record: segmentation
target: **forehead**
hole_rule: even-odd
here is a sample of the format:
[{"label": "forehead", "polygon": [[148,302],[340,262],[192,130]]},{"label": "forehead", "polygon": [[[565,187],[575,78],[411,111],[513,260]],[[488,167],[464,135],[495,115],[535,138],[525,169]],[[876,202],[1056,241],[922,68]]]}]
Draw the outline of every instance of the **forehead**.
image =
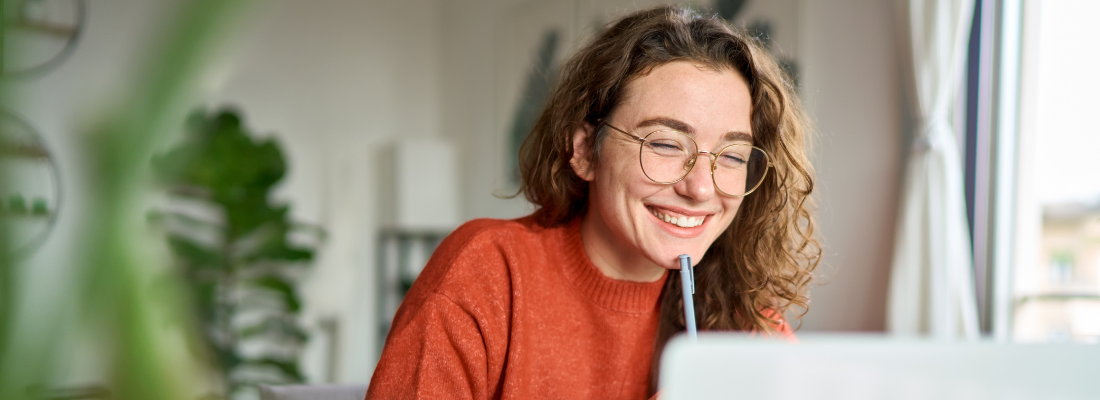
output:
[{"label": "forehead", "polygon": [[[671,120],[680,121],[687,125],[699,139],[705,139],[709,136],[723,136],[730,132],[743,132],[751,135],[751,99],[747,84],[740,74],[730,69],[716,70],[687,62],[672,62],[655,68],[647,74],[639,77],[627,84],[623,99],[612,116],[616,122],[627,126],[622,128],[635,129],[642,123],[652,124],[654,120]],[[690,130],[680,126],[668,126],[680,130]]]}]

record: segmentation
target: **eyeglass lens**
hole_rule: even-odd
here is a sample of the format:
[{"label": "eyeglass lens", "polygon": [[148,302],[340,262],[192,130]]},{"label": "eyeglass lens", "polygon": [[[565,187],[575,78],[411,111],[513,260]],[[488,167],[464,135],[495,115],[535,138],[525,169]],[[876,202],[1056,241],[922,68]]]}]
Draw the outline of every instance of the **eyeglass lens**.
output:
[{"label": "eyeglass lens", "polygon": [[641,145],[641,165],[644,173],[651,179],[659,183],[673,183],[685,177],[696,163],[708,167],[713,166],[713,177],[716,188],[727,195],[740,196],[752,191],[762,182],[768,165],[767,155],[761,150],[746,144],[735,144],[724,147],[713,159],[712,165],[710,157],[701,160],[695,159],[699,153],[694,141],[685,134],[677,131],[665,130],[650,133]]}]

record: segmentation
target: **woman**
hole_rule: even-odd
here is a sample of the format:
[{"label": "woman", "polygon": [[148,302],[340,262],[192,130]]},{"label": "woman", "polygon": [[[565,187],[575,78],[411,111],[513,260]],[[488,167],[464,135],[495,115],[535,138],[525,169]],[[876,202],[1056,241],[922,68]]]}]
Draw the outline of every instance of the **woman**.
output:
[{"label": "woman", "polygon": [[685,329],[678,273],[678,255],[687,253],[696,264],[695,308],[700,329],[748,331],[781,336],[793,336],[783,316],[789,307],[807,308],[806,287],[821,250],[812,237],[814,223],[807,209],[814,175],[806,155],[804,117],[793,91],[773,60],[753,42],[715,18],[703,18],[681,8],[661,7],[634,13],[610,25],[566,64],[558,84],[521,151],[522,193],[539,208],[534,214],[517,220],[477,220],[464,224],[440,245],[397,312],[367,398],[471,398],[475,399],[600,398],[644,399],[654,394],[659,353],[671,336]]}]

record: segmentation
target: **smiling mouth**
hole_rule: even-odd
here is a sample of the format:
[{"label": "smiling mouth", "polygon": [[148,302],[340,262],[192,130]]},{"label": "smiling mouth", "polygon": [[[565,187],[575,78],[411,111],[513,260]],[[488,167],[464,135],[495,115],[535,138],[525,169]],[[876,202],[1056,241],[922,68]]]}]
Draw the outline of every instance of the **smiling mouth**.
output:
[{"label": "smiling mouth", "polygon": [[706,216],[700,216],[692,217],[680,215],[675,215],[670,213],[659,211],[655,208],[649,208],[649,211],[657,218],[669,224],[675,225],[682,228],[691,228],[699,226],[705,222]]}]

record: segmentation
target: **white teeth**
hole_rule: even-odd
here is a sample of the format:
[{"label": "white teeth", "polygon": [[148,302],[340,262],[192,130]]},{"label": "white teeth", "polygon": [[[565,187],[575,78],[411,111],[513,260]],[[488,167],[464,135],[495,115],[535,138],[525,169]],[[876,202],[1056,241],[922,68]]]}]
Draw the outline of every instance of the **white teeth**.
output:
[{"label": "white teeth", "polygon": [[692,228],[700,225],[705,221],[705,217],[674,217],[661,213],[656,210],[651,210],[654,215],[659,219],[671,224],[686,228]]}]

